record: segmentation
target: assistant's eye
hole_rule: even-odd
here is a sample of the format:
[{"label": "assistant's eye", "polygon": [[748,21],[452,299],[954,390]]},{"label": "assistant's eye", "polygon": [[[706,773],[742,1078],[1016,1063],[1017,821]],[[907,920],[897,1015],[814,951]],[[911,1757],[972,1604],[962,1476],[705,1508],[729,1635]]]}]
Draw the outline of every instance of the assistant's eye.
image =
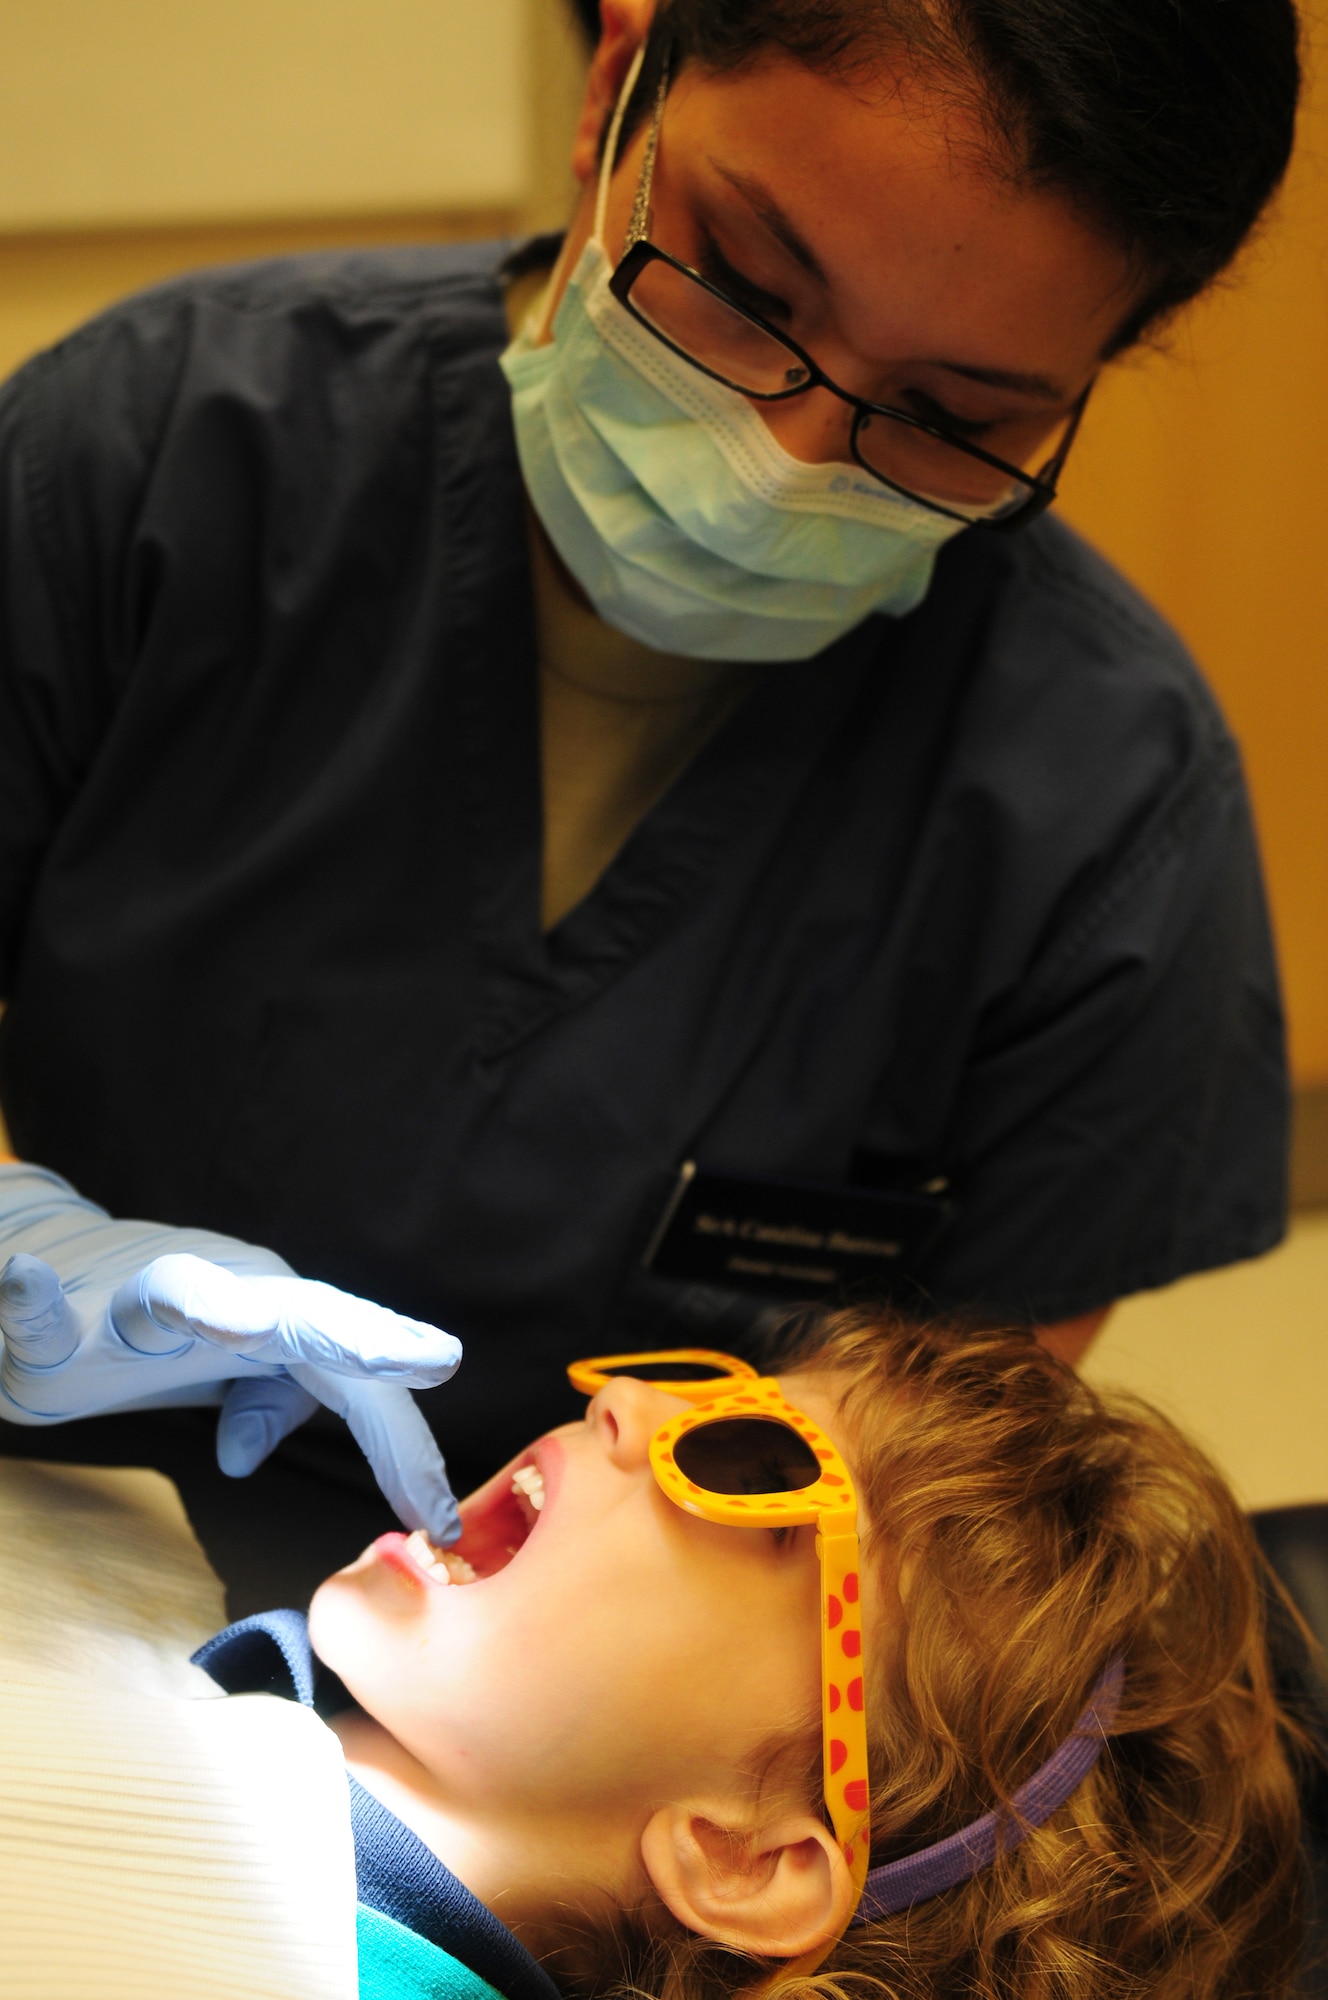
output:
[{"label": "assistant's eye", "polygon": [[703,235],[697,269],[735,304],[764,318],[787,322],[791,317],[790,308],[785,301],[766,291],[744,276],[727,259],[710,232],[706,231]]},{"label": "assistant's eye", "polygon": [[981,439],[997,428],[995,421],[964,418],[950,410],[924,391],[908,389],[900,399],[900,406],[923,421],[951,434],[971,440]]}]

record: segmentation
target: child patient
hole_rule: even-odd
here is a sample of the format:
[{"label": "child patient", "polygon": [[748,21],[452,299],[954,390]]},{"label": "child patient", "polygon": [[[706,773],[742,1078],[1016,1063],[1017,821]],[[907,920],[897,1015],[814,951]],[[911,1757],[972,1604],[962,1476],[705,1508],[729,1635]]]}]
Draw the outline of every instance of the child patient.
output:
[{"label": "child patient", "polygon": [[[1021,1334],[977,1336],[850,1311],[804,1328],[777,1372],[786,1410],[761,1383],[728,1382],[708,1414],[675,1357],[641,1357],[595,1392],[584,1421],[549,1434],[465,1503],[459,1549],[443,1556],[418,1535],[388,1535],[317,1590],[308,1620],[280,1612],[230,1628],[197,1657],[226,1688],[345,1689],[331,1718],[349,1767],[361,1907],[361,1992],[536,1996],[625,1993],[698,2000],[816,1979],[821,1993],[870,1990],[903,1999],[1068,2000],[1279,1995],[1296,1959],[1299,1868],[1296,1790],[1264,1656],[1254,1546],[1228,1490],[1198,1451],[1143,1405],[1097,1394]],[[819,1515],[785,1496],[801,1488],[819,1495]],[[855,1494],[861,1570],[849,1560]]]}]

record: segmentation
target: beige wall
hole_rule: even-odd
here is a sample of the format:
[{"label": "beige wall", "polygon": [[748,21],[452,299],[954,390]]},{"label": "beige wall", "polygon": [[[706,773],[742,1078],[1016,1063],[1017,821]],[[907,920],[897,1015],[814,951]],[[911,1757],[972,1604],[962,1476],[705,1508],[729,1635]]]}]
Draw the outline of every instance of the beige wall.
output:
[{"label": "beige wall", "polygon": [[[224,261],[365,243],[480,238],[559,226],[574,198],[567,152],[581,90],[582,47],[564,0],[484,0],[342,0],[330,10],[309,0],[226,0],[224,34],[216,1],[182,10],[166,0],[7,0],[0,12],[0,376],[111,301],[178,272]],[[399,128],[457,131],[456,104],[464,104],[463,145],[410,154]],[[86,25],[109,68],[104,90],[77,31]],[[221,47],[225,57],[215,91],[206,86],[207,64]],[[189,144],[184,99],[206,117]],[[477,138],[483,172],[457,158]],[[246,82],[245,49],[264,80]],[[302,135],[303,156],[292,159],[291,131]],[[262,31],[266,16],[279,18],[280,33]],[[377,31],[376,58],[362,61]],[[164,55],[155,31],[169,27]]]},{"label": "beige wall", "polygon": [[1316,73],[1291,174],[1275,215],[1235,276],[1171,333],[1168,352],[1124,364],[1102,386],[1064,485],[1063,510],[1133,578],[1182,631],[1214,683],[1243,746],[1260,828],[1283,966],[1295,1071],[1302,1084],[1328,1081],[1328,24],[1319,22],[1312,57]]},{"label": "beige wall", "polygon": [[[1328,1080],[1328,40],[1320,30],[1317,88],[1304,124],[1300,157],[1278,212],[1239,276],[1171,333],[1168,352],[1126,363],[1100,388],[1066,482],[1064,510],[1145,589],[1186,635],[1215,684],[1244,746],[1262,835],[1286,980],[1296,1074],[1302,1082]],[[385,22],[398,61],[403,24],[451,21],[453,34],[405,36],[417,74],[400,112],[427,126],[437,103],[469,98],[472,121],[483,127],[486,89],[522,91],[524,173],[483,200],[470,190],[374,207],[367,194],[348,201],[342,165],[303,206],[256,214],[253,173],[243,201],[168,227],[123,219],[112,229],[0,230],[0,372],[119,294],[177,270],[223,259],[346,242],[486,234],[556,222],[571,195],[564,157],[577,92],[577,40],[559,0],[510,0],[521,28],[519,62],[503,67],[476,45],[491,8],[435,0],[319,0],[230,0],[182,10],[161,0],[8,0],[0,16],[0,56],[37,52],[50,91],[68,66],[85,103],[95,75],[74,42],[75,25],[115,21],[120,38],[169,12],[174,62],[184,49],[203,88],[221,16],[243,25],[264,65],[284,62],[281,129],[335,134],[361,115],[391,124],[397,116],[383,65],[365,67],[366,23]],[[0,63],[0,216],[21,159],[4,113],[22,94],[13,61]],[[302,51],[317,49],[323,111],[286,113],[301,95]],[[134,103],[145,117],[155,101],[139,79]],[[220,72],[225,90],[240,90],[234,60]],[[180,133],[179,111],[163,105],[164,131]],[[41,138],[28,121],[32,159]]]},{"label": "beige wall", "polygon": [[5,0],[0,12],[0,229],[37,229],[140,226],[259,217],[518,205],[525,197],[530,168],[527,75],[530,47],[525,0],[271,0]]}]

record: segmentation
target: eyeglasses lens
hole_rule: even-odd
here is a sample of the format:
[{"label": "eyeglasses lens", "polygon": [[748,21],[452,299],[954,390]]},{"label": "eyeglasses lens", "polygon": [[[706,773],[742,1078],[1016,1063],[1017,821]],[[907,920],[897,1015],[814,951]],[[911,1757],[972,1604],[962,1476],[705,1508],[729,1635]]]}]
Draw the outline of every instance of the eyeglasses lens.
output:
[{"label": "eyeglasses lens", "polygon": [[739,389],[758,396],[773,396],[801,386],[809,378],[809,370],[784,344],[669,262],[657,259],[646,265],[632,284],[630,297],[632,307],[654,330],[689,357]]},{"label": "eyeglasses lens", "polygon": [[774,1419],[734,1417],[703,1424],[681,1434],[674,1445],[674,1460],[685,1477],[708,1492],[739,1494],[790,1492],[809,1487],[820,1478],[823,1467],[808,1443],[787,1425]]},{"label": "eyeglasses lens", "polygon": [[[1027,501],[1030,488],[997,467],[991,466],[940,438],[887,415],[865,412],[857,428],[856,443],[862,461],[891,485],[977,519],[995,519]],[[1052,456],[1064,425],[1048,444],[1045,428],[1003,424],[1001,439],[993,441],[1000,454],[1021,463],[1028,456],[1030,479]]]}]

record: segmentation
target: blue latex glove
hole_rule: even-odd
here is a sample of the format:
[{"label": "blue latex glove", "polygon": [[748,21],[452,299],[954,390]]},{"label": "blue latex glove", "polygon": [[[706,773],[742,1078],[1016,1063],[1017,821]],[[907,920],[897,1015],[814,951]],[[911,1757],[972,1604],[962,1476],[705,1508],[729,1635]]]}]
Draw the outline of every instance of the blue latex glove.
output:
[{"label": "blue latex glove", "polygon": [[448,1334],[320,1282],[298,1278],[273,1254],[222,1236],[112,1219],[55,1175],[28,1165],[0,1166],[0,1255],[12,1251],[0,1274],[0,1415],[20,1424],[41,1425],[115,1411],[222,1401],[217,1450],[222,1469],[238,1477],[252,1470],[320,1402],[345,1418],[399,1519],[446,1547],[461,1530],[437,1444],[409,1391],[447,1381],[460,1362],[460,1343]]}]

